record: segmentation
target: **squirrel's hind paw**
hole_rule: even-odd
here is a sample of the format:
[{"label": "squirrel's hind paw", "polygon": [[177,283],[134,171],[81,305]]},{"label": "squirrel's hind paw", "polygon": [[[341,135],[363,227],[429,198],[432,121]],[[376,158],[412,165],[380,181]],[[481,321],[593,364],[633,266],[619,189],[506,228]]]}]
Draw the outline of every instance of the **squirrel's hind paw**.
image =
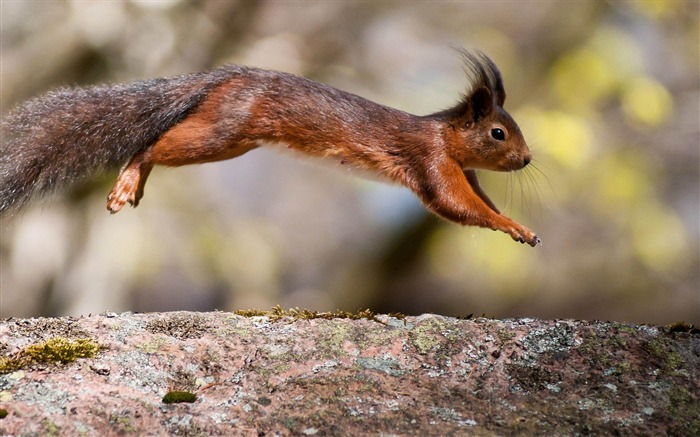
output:
[{"label": "squirrel's hind paw", "polygon": [[138,201],[133,194],[130,194],[124,191],[118,191],[113,189],[108,196],[107,201],[107,208],[110,213],[114,214],[120,211],[127,202],[135,206],[138,204]]},{"label": "squirrel's hind paw", "polygon": [[139,171],[128,168],[119,175],[119,176],[107,199],[107,209],[113,214],[119,212],[127,202],[136,208],[140,199],[143,195],[143,190],[139,183],[140,179]]}]

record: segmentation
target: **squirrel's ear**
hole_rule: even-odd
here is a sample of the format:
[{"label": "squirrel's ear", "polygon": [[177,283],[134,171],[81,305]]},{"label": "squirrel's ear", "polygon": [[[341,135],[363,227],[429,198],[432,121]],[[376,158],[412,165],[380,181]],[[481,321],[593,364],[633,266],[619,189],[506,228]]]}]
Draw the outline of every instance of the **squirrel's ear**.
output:
[{"label": "squirrel's ear", "polygon": [[467,127],[478,122],[483,118],[491,114],[494,109],[493,95],[489,89],[485,87],[479,87],[469,95],[464,97],[456,106],[441,113],[447,115],[450,124],[454,127]]},{"label": "squirrel's ear", "polygon": [[493,111],[494,107],[493,95],[489,89],[485,87],[480,87],[471,94],[468,98],[472,121],[477,122],[482,118],[488,116]]}]

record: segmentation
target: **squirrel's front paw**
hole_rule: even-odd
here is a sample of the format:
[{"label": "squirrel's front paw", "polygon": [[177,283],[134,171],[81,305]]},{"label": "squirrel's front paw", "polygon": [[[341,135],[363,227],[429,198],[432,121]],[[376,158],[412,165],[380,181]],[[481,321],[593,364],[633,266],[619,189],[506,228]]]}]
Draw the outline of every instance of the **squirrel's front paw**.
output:
[{"label": "squirrel's front paw", "polygon": [[509,233],[514,240],[524,244],[526,243],[533,247],[541,243],[540,238],[527,228],[523,227],[519,229],[514,229]]}]

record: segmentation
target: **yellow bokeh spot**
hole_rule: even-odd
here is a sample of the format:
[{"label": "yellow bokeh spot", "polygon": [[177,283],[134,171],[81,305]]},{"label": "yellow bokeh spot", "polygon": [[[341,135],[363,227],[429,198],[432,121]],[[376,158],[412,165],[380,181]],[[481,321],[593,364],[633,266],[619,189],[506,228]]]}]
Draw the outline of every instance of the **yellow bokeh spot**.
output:
[{"label": "yellow bokeh spot", "polygon": [[463,246],[469,242],[463,240],[462,235],[447,227],[441,227],[433,233],[429,240],[428,249],[428,254],[429,264],[432,271],[439,276],[452,282],[457,282],[463,277],[465,268],[461,259],[464,255]]},{"label": "yellow bokeh spot", "polygon": [[652,127],[657,126],[666,121],[671,117],[673,110],[673,99],[669,91],[660,82],[648,77],[636,77],[630,81],[623,91],[622,100],[622,105],[624,113],[628,120],[634,124],[640,124]]},{"label": "yellow bokeh spot", "polygon": [[560,101],[568,107],[583,111],[591,109],[601,100],[609,96],[614,89],[616,82],[613,68],[608,64],[600,53],[588,48],[583,48],[575,52],[563,56],[554,66],[552,70],[552,76],[555,92]]},{"label": "yellow bokeh spot", "polygon": [[643,70],[645,66],[645,58],[637,40],[621,29],[613,26],[602,26],[596,30],[593,38],[589,41],[588,46],[599,56],[608,67],[611,74],[609,81],[618,84],[624,84],[626,80],[637,72]]},{"label": "yellow bokeh spot", "polygon": [[496,279],[504,291],[512,287],[516,289],[526,279],[535,256],[530,251],[529,256],[524,257],[522,252],[532,248],[516,243],[505,234],[481,229],[466,229],[461,227],[447,226],[438,230],[432,235],[428,248],[429,264],[432,271],[438,276],[455,283],[467,281],[476,274],[485,278],[490,281]]},{"label": "yellow bokeh spot", "polygon": [[630,153],[621,153],[601,158],[596,168],[598,191],[600,195],[600,205],[604,205],[606,209],[618,210],[629,208],[634,202],[643,200],[651,194],[650,177],[649,165],[641,158]]},{"label": "yellow bokeh spot", "polygon": [[593,36],[583,46],[568,53],[559,58],[552,68],[551,75],[553,87],[557,97],[568,110],[586,114],[597,110],[600,105],[617,94],[621,86],[627,83],[628,79],[644,68],[645,61],[643,52],[635,39],[627,33],[617,28],[609,26],[602,26],[596,30]]},{"label": "yellow bokeh spot", "polygon": [[527,137],[532,139],[536,142],[538,149],[542,149],[544,153],[553,159],[562,166],[569,169],[579,169],[588,165],[595,152],[593,133],[588,121],[583,118],[559,111],[545,111],[532,108],[523,110],[516,115]]},{"label": "yellow bokeh spot", "polygon": [[646,0],[642,1],[633,1],[626,3],[632,8],[640,13],[653,18],[660,18],[672,14],[678,7],[683,5],[684,2],[676,0]]},{"label": "yellow bokeh spot", "polygon": [[633,245],[634,252],[638,259],[649,269],[660,272],[669,272],[685,265],[688,258],[689,246],[687,242],[689,238],[683,225],[679,218],[662,205],[655,203],[648,203],[635,212],[635,217],[632,223]]}]

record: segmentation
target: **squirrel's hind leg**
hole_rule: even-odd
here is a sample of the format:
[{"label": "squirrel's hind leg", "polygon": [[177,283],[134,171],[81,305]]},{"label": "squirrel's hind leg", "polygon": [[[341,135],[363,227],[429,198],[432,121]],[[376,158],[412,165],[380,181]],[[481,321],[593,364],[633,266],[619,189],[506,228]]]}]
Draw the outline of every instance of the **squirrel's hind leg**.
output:
[{"label": "squirrel's hind leg", "polygon": [[228,118],[222,118],[221,98],[217,98],[217,94],[212,92],[194,112],[168,130],[155,142],[136,154],[122,171],[108,197],[107,208],[112,213],[118,213],[127,202],[136,207],[142,197],[146,180],[154,165],[178,166],[219,161],[237,157],[260,145],[256,138],[250,138],[245,130],[246,126],[243,120],[233,124],[230,113]]},{"label": "squirrel's hind leg", "polygon": [[150,158],[150,147],[136,154],[125,168],[120,173],[107,199],[107,209],[113,214],[119,212],[127,202],[136,207],[143,196],[145,183],[154,165]]}]

